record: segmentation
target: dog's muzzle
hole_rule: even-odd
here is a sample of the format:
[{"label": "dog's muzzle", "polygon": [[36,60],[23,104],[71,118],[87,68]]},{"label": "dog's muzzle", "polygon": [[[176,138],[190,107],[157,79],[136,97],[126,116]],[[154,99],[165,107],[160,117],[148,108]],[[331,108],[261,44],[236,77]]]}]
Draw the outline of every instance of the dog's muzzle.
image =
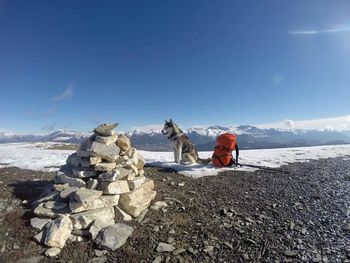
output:
[{"label": "dog's muzzle", "polygon": [[161,131],[163,135],[167,135],[169,133],[165,130],[163,130]]}]

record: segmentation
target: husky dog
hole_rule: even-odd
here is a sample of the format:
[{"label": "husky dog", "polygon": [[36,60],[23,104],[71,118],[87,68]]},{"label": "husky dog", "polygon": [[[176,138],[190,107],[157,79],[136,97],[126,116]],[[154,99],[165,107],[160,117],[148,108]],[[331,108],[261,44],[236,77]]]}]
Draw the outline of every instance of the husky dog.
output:
[{"label": "husky dog", "polygon": [[190,141],[189,139],[177,125],[170,119],[169,121],[165,120],[164,126],[162,130],[162,134],[166,136],[170,141],[172,147],[174,151],[174,158],[176,163],[184,165],[185,164],[192,164],[196,163],[201,164],[206,164],[210,163],[211,159],[203,159],[199,158],[197,151],[194,145]]}]

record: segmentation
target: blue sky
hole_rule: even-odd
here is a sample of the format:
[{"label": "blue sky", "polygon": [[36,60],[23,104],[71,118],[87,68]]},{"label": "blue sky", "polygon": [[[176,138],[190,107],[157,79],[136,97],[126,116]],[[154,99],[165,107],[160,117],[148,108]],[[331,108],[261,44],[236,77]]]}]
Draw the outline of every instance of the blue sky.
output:
[{"label": "blue sky", "polygon": [[148,1],[8,1],[0,0],[0,129],[23,132],[46,131],[62,128],[77,130],[91,130],[96,124],[106,121],[119,121],[123,130],[134,127],[160,123],[166,118],[171,117],[183,126],[275,123],[286,119],[299,120],[350,115],[350,1],[267,1],[208,1],[204,0]]}]

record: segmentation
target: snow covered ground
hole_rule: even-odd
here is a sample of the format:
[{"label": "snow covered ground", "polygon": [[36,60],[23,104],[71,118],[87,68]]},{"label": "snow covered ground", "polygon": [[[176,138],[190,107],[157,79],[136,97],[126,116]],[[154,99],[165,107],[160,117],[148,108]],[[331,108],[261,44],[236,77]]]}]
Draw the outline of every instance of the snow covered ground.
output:
[{"label": "snow covered ground", "polygon": [[[11,166],[16,166],[20,168],[36,170],[53,171],[57,170],[57,167],[64,164],[67,156],[75,151],[67,150],[53,150],[48,148],[56,143],[16,143],[0,144],[0,167]],[[289,148],[277,149],[255,150],[244,150],[240,151],[240,162],[242,163],[258,165],[276,168],[282,165],[295,162],[304,162],[315,159],[343,156],[349,160],[350,152],[350,145],[336,145],[332,146],[321,146],[311,147]],[[218,169],[210,165],[199,165],[181,166],[174,163],[173,153],[169,152],[154,152],[140,151],[144,157],[147,164],[154,166],[174,169],[184,175],[196,178],[206,176],[217,175],[220,171],[227,170],[253,170],[250,168],[228,168]],[[199,152],[200,157],[207,158],[211,156],[212,152]]]}]

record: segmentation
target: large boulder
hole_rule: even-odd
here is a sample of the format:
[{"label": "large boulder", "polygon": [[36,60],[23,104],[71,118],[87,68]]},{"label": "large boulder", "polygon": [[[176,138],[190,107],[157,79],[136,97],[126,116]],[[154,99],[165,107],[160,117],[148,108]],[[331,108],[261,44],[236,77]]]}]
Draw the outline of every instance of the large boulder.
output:
[{"label": "large boulder", "polygon": [[120,207],[129,214],[133,216],[133,217],[137,217],[141,212],[147,208],[151,201],[155,198],[157,192],[153,191],[154,185],[154,184],[152,180],[147,179],[141,186],[127,193],[123,194],[121,194],[119,204]]},{"label": "large boulder", "polygon": [[54,247],[63,248],[72,231],[73,227],[72,223],[68,216],[61,216],[47,224],[46,228],[45,237],[44,243],[48,246],[50,247]]},{"label": "large boulder", "polygon": [[109,226],[101,230],[97,236],[95,240],[95,243],[101,248],[105,249],[109,249],[113,251],[119,248],[123,245],[124,245],[128,238],[133,232],[134,231],[133,227],[126,225],[122,223],[117,223],[117,224]]}]

